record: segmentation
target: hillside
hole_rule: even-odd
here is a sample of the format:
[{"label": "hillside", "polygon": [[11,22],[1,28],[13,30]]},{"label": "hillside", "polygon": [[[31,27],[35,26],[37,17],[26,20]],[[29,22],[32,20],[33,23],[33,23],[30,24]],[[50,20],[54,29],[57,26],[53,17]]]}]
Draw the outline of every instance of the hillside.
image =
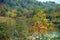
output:
[{"label": "hillside", "polygon": [[55,38],[60,38],[60,28],[59,30],[60,26],[60,4],[58,4],[54,2],[50,1],[48,2],[40,2],[36,0],[0,0],[0,40],[55,40]]}]

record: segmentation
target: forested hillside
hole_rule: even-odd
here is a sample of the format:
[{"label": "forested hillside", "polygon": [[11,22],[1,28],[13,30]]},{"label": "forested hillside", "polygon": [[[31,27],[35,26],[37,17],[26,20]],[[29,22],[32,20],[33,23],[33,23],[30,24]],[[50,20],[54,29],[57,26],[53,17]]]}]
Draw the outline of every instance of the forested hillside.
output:
[{"label": "forested hillside", "polygon": [[0,0],[0,40],[60,40],[60,4],[50,1],[48,2],[40,2],[36,0]]}]

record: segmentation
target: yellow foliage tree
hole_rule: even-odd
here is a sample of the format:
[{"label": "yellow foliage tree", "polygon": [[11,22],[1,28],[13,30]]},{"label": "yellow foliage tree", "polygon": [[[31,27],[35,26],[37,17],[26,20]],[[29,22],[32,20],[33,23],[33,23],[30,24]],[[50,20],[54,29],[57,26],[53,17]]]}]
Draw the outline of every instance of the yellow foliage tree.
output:
[{"label": "yellow foliage tree", "polygon": [[18,12],[14,9],[12,10],[10,10],[5,14],[9,17],[16,17],[17,16],[16,12]]}]

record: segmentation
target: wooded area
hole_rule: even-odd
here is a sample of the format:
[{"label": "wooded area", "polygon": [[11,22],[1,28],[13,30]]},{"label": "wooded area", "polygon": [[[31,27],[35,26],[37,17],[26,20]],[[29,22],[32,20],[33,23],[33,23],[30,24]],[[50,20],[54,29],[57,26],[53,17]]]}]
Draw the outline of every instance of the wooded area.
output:
[{"label": "wooded area", "polygon": [[50,2],[41,2],[34,0],[0,0],[0,40],[60,40],[60,4],[58,4],[54,2],[48,1]]}]

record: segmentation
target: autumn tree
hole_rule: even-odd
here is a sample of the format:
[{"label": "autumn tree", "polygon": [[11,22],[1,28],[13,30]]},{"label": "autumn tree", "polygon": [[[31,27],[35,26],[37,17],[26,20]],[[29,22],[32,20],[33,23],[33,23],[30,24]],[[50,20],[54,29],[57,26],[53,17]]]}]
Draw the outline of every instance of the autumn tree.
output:
[{"label": "autumn tree", "polygon": [[17,12],[14,8],[13,10],[9,10],[6,12],[6,16],[9,17],[16,17],[17,16],[16,12]]},{"label": "autumn tree", "polygon": [[46,14],[45,13],[41,11],[42,12],[38,12],[36,15],[35,14],[31,20],[30,18],[30,24],[32,25],[32,29],[33,33],[32,34],[36,33],[34,32],[38,33],[39,36],[41,37],[41,36],[49,33],[49,31],[53,31],[54,29],[53,28],[53,24],[47,19],[46,18]]}]

